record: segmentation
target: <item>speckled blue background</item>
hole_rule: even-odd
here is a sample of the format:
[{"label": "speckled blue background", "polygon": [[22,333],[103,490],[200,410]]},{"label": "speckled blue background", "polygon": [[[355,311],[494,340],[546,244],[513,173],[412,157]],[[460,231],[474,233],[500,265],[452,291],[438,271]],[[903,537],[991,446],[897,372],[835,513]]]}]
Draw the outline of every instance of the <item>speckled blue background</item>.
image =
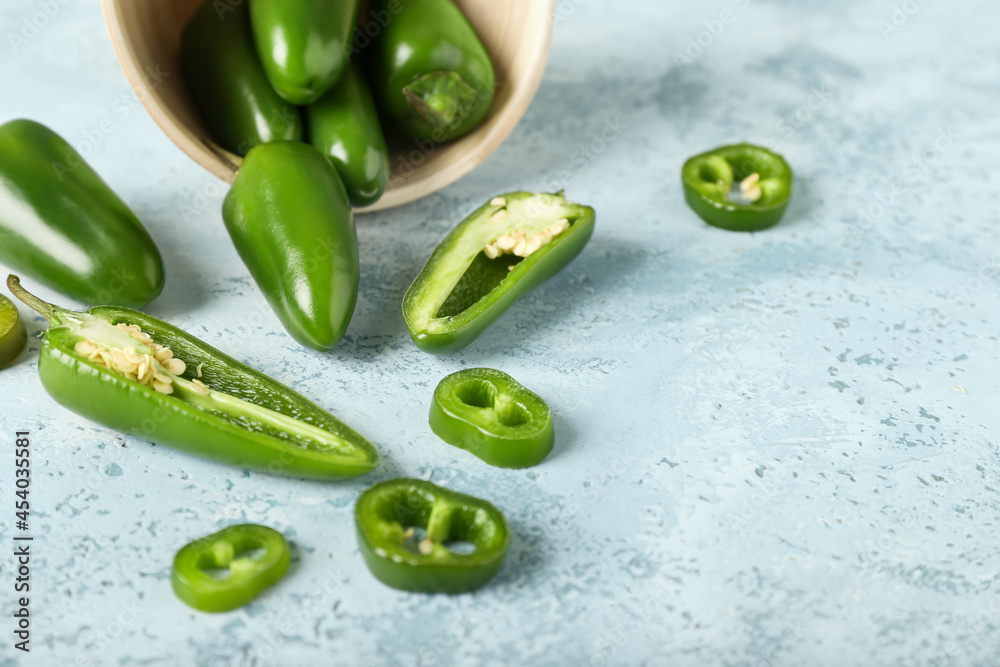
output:
[{"label": "speckled blue background", "polygon": [[[386,461],[376,474],[344,484],[311,483],[240,472],[110,432],[64,411],[44,394],[36,375],[37,341],[0,380],[0,538],[9,545],[13,530],[12,433],[33,432],[31,655],[13,651],[11,556],[0,559],[0,664],[36,665],[838,665],[995,665],[1000,654],[999,412],[1000,253],[997,154],[1000,142],[1000,6],[983,0],[622,2],[563,0],[550,65],[533,106],[505,145],[467,179],[416,204],[358,219],[363,276],[358,308],[345,341],[330,355],[305,352],[280,329],[228,241],[219,214],[224,188],[169,143],[134,99],[112,53],[97,2],[28,0],[0,4],[0,121],[27,115],[48,124],[75,144],[144,220],[165,255],[169,284],[149,310],[291,385],[369,435]],[[399,310],[402,294],[433,246],[463,216],[499,191],[558,188],[598,209],[598,230],[582,257],[515,307],[472,347],[451,359],[424,355],[409,342]],[[357,494],[373,480],[413,475],[487,497],[504,509],[516,533],[508,559],[493,584],[471,596],[433,597],[398,593],[373,580],[356,549],[351,511]],[[435,439],[425,421],[435,382],[456,368],[481,365],[503,368],[548,399],[556,414],[556,450],[540,467],[521,471],[495,470]],[[265,523],[285,532],[298,553],[290,576],[253,604],[225,616],[196,614],[175,599],[168,584],[171,556],[187,541],[239,520]],[[766,143],[787,156],[799,179],[786,221],[766,233],[744,236],[707,227],[684,205],[677,176],[685,157],[738,139]],[[14,40],[47,4],[57,9],[29,39]]]}]

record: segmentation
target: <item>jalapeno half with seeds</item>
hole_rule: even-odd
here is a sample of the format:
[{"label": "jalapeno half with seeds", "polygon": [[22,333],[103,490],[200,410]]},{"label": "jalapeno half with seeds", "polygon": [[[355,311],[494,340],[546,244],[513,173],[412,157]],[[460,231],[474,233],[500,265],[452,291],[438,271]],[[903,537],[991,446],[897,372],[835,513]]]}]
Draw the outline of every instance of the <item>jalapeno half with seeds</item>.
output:
[{"label": "jalapeno half with seeds", "polygon": [[594,208],[566,201],[564,195],[515,192],[495,197],[464,220],[438,245],[405,295],[402,310],[412,339],[421,350],[434,353],[452,353],[470,344],[523,295],[561,270],[583,250],[594,232],[595,214]]},{"label": "jalapeno half with seeds", "polygon": [[181,330],[149,315],[126,308],[99,306],[84,312],[69,311],[42,301],[22,288],[16,276],[9,276],[7,284],[12,293],[47,319],[50,325],[40,352],[39,373],[44,388],[61,405],[104,426],[227,464],[287,476],[320,479],[350,478],[369,472],[379,464],[378,452],[364,437],[304,397]]}]

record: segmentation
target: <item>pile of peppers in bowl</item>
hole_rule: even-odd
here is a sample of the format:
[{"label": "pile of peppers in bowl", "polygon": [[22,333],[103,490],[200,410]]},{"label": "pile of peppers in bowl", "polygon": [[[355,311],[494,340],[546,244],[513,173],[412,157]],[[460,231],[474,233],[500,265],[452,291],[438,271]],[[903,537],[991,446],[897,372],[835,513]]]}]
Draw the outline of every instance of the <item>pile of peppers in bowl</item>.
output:
[{"label": "pile of peppers in bowl", "polygon": [[[181,54],[186,80],[204,121],[221,147],[245,157],[223,205],[222,219],[241,258],[285,329],[305,347],[327,352],[339,343],[351,320],[358,294],[360,262],[352,208],[374,203],[385,189],[390,165],[381,123],[407,138],[448,141],[481,124],[493,101],[494,75],[488,55],[461,11],[448,0],[394,0],[394,18],[361,55],[353,47],[360,0],[252,0],[240,4],[204,2],[183,30]],[[160,252],[137,216],[59,135],[33,120],[15,120],[0,126],[0,195],[19,206],[0,210],[0,261],[41,284],[94,307],[82,313],[44,302],[9,275],[8,290],[49,322],[37,363],[42,385],[59,404],[104,426],[232,466],[298,478],[341,480],[367,474],[380,465],[379,452],[365,437],[305,397],[178,328],[138,310],[159,295],[166,281]],[[596,212],[559,194],[519,191],[493,196],[454,228],[434,250],[403,298],[402,314],[414,345],[428,353],[451,354],[468,346],[522,296],[561,270],[585,248],[594,231]],[[423,593],[463,593],[482,587],[499,571],[512,538],[503,512],[487,501],[421,480],[403,478],[377,483],[361,494],[354,508],[359,551],[375,577],[392,588]],[[503,371],[472,367],[443,378],[430,399],[429,426],[443,441],[494,467],[523,468],[540,464],[554,447],[553,416],[545,401]],[[290,546],[281,534],[265,526],[234,525],[190,543],[175,554],[171,581],[178,598],[197,610],[216,613],[238,608],[281,579],[290,566]],[[757,231],[778,223],[791,197],[792,173],[782,158],[762,148],[740,143],[689,159],[682,172],[685,198],[708,224],[735,231]],[[0,295],[0,370],[15,361],[26,345],[26,330],[15,305]]]}]

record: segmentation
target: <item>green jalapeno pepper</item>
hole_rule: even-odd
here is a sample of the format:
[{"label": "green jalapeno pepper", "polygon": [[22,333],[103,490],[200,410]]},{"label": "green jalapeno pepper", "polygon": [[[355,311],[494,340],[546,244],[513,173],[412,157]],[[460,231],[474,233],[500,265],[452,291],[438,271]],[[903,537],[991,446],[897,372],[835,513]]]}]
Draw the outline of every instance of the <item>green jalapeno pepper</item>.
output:
[{"label": "green jalapeno pepper", "polygon": [[333,165],[311,145],[291,142],[276,142],[256,147],[246,156],[223,206],[223,217],[235,246],[256,282],[286,329],[301,344],[322,351],[331,349],[340,341],[352,317],[358,293],[360,271],[356,231],[347,192]]},{"label": "green jalapeno pepper", "polygon": [[434,251],[404,297],[402,309],[412,339],[421,350],[437,353],[450,353],[466,347],[523,295],[562,269],[579,254],[592,236],[595,222],[595,209],[566,201],[562,194],[540,194],[516,192],[495,197],[459,224]]},{"label": "green jalapeno pepper", "polygon": [[554,434],[551,411],[543,399],[524,387],[508,374],[490,368],[473,368],[456,372],[444,378],[435,390],[428,420],[433,431],[447,443],[468,451],[490,465],[507,468],[525,468],[542,462],[553,448]]},{"label": "green jalapeno pepper", "polygon": [[182,70],[196,106],[211,136],[222,148],[242,156],[255,146],[267,142],[281,140],[300,141],[304,135],[298,108],[282,99],[270,84],[255,50],[247,2],[229,3],[209,1],[203,3],[186,25],[182,33],[180,50]]},{"label": "green jalapeno pepper", "polygon": [[299,394],[230,357],[185,332],[149,315],[130,309],[100,306],[83,313],[70,311],[48,304],[24,290],[14,275],[6,281],[12,293],[46,318],[51,326],[42,345],[38,367],[43,387],[59,404],[99,424],[210,459],[240,467],[287,476],[320,479],[340,479],[366,474],[380,462],[375,448],[358,433]]},{"label": "green jalapeno pepper", "polygon": [[313,103],[334,85],[341,77],[353,46],[351,42],[361,0],[250,0],[250,14],[254,40],[267,77],[277,93],[287,101],[302,105]]},{"label": "green jalapeno pepper", "polygon": [[27,342],[26,330],[15,305],[5,296],[0,295],[0,370],[9,366],[23,350]]},{"label": "green jalapeno pepper", "polygon": [[787,162],[779,155],[765,148],[746,143],[724,146],[693,157],[686,161],[682,170],[682,180],[685,198],[692,210],[708,224],[731,231],[760,231],[778,223],[786,211],[792,194],[793,174]]},{"label": "green jalapeno pepper", "polygon": [[466,18],[450,0],[381,0],[381,11],[388,12],[386,5],[393,5],[390,19],[372,46],[372,69],[376,95],[384,112],[411,138],[446,141],[466,134],[482,122],[491,107],[495,90],[495,75],[489,55]]},{"label": "green jalapeno pepper", "polygon": [[395,479],[376,484],[361,494],[355,506],[355,517],[360,551],[373,575],[388,586],[411,592],[458,594],[480,588],[493,578],[500,568],[510,543],[511,533],[503,513],[489,502],[440,487],[430,482],[413,479]]},{"label": "green jalapeno pepper", "polygon": [[226,612],[245,605],[282,578],[289,568],[291,558],[290,547],[282,534],[268,527],[252,524],[241,524],[232,526],[187,544],[176,554],[173,563],[171,582],[176,595],[189,606],[204,612]]},{"label": "green jalapeno pepper", "polygon": [[0,126],[0,261],[77,300],[87,303],[101,302],[134,307],[142,307],[161,293],[164,283],[162,259],[154,241],[136,216],[65,140],[45,126],[31,120],[14,120]]},{"label": "green jalapeno pepper", "polygon": [[337,85],[320,99],[306,108],[307,125],[311,142],[321,153],[332,161],[346,188],[352,205],[362,207],[375,203],[382,195],[387,184],[389,169],[389,155],[372,96],[363,74],[354,64],[348,66]]}]

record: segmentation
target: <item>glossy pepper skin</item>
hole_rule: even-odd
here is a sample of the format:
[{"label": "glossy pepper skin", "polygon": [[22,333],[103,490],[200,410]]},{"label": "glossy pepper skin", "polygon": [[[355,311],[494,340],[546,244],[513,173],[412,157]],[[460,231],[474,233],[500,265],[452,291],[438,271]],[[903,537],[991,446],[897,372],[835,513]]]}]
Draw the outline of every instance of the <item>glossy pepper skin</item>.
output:
[{"label": "glossy pepper skin", "polygon": [[[375,577],[390,587],[411,592],[456,594],[476,590],[493,578],[499,570],[510,544],[511,532],[503,513],[489,502],[444,488],[427,481],[401,478],[375,484],[360,495],[355,507],[355,517],[360,551],[367,565]],[[476,549],[471,553],[457,553],[448,548],[452,542],[471,543]],[[417,529],[425,532],[426,536],[415,534]]]},{"label": "glossy pepper skin", "polygon": [[27,343],[27,337],[26,330],[15,305],[4,296],[0,294],[0,371],[10,365],[23,350]]},{"label": "glossy pepper skin", "polygon": [[14,120],[0,126],[0,261],[17,270],[78,301],[141,307],[159,295],[164,285],[164,274],[161,256],[152,238],[136,216],[65,140],[45,126],[30,120]]},{"label": "glossy pepper skin", "polygon": [[543,461],[553,448],[554,434],[551,411],[543,399],[527,389],[506,373],[488,368],[473,368],[456,372],[443,379],[435,390],[428,420],[434,433],[447,443],[468,451],[490,465],[507,468],[522,468],[537,465]]},{"label": "glossy pepper skin", "polygon": [[305,109],[311,144],[332,161],[346,188],[352,205],[359,207],[371,205],[380,198],[386,187],[389,171],[389,155],[371,92],[360,68],[353,64],[348,66],[337,85],[319,100]]},{"label": "glossy pepper skin", "polygon": [[450,0],[380,0],[381,11],[391,16],[382,32],[375,38],[371,55],[372,80],[381,108],[405,134],[416,139],[432,139],[439,142],[457,138],[477,127],[489,112],[495,93],[495,74],[488,54],[471,25],[459,9]]},{"label": "glossy pepper skin", "polygon": [[[12,275],[7,285],[16,296],[45,317],[51,323],[40,352],[39,373],[43,387],[58,404],[103,426],[229,465],[284,476],[328,480],[342,479],[367,474],[380,463],[375,447],[354,430],[296,392],[241,363],[187,333],[160,320],[135,310],[113,307],[95,307],[84,313],[65,310],[32,297]],[[183,360],[187,367],[180,374],[168,374],[173,392],[167,396],[86,357],[76,347],[82,341],[90,341],[110,350],[134,349],[137,354],[152,354],[151,348],[121,330],[116,324],[136,325],[156,343],[170,348],[175,358]],[[208,393],[199,392],[195,380],[208,385]]]},{"label": "glossy pepper skin", "polygon": [[247,4],[209,1],[203,3],[188,22],[183,30],[180,47],[182,70],[196,106],[210,134],[222,148],[242,156],[255,146],[263,143],[282,140],[299,141],[303,139],[303,128],[298,108],[282,99],[270,84],[255,50]]},{"label": "glossy pepper skin", "polygon": [[[411,337],[418,348],[427,352],[445,354],[460,350],[471,343],[523,295],[561,270],[581,252],[593,234],[596,216],[593,208],[568,202],[562,194],[538,194],[527,192],[514,192],[494,198],[463,221],[438,245],[404,297],[402,309]],[[507,254],[491,260],[484,254],[484,247],[506,234],[522,228],[530,235],[543,230],[562,219],[568,220],[569,228],[525,258]]]},{"label": "glossy pepper skin", "polygon": [[[208,612],[226,612],[247,604],[267,588],[278,582],[287,572],[291,559],[290,547],[281,533],[264,526],[252,524],[233,525],[187,544],[174,557],[171,579],[174,592],[183,602],[198,610]],[[224,577],[216,578],[208,570],[228,570]],[[250,555],[257,550],[264,552],[257,556]]]},{"label": "glossy pepper skin", "polygon": [[305,105],[314,102],[337,83],[344,71],[353,47],[352,39],[361,0],[249,0],[251,22],[254,39],[265,73],[276,92],[285,100],[298,105]]},{"label": "glossy pepper skin", "polygon": [[266,298],[288,332],[301,344],[322,351],[332,349],[341,339],[352,317],[357,298],[360,276],[356,229],[346,189],[331,162],[310,145],[290,142],[276,142],[255,147],[245,158],[223,206],[223,218],[238,252]]},{"label": "glossy pepper skin", "polygon": [[[763,230],[778,223],[788,209],[793,187],[793,173],[786,161],[779,155],[763,147],[745,143],[724,146],[687,159],[682,169],[682,182],[686,201],[695,213],[709,224],[726,230],[750,232]],[[755,173],[759,175],[760,199],[752,203],[738,203],[729,197],[734,183],[738,183]]]}]

